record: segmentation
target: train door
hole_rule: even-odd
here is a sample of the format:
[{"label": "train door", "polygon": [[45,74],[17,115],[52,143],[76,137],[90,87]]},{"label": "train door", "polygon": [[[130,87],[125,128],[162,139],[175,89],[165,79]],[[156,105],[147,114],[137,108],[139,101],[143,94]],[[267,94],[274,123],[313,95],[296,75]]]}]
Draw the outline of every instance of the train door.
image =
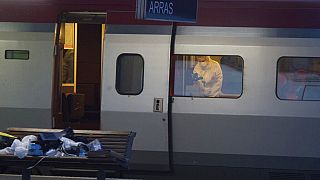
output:
[{"label": "train door", "polygon": [[71,127],[75,129],[100,129],[100,113],[101,91],[101,71],[102,41],[104,34],[104,24],[106,17],[106,13],[76,13],[63,13],[57,26],[56,35],[54,88],[53,101],[53,127],[58,128]]},{"label": "train door", "polygon": [[114,130],[133,131],[137,133],[133,147],[134,151],[131,163],[141,165],[138,167],[150,168],[152,164],[157,165],[157,169],[168,169],[169,165],[168,146],[168,98],[170,50],[170,37],[171,31],[170,27],[152,26],[136,26],[107,24],[104,49],[103,76],[101,125],[103,130]]},{"label": "train door", "polygon": [[[221,152],[227,152],[236,148],[225,148],[229,137],[239,137],[239,134],[234,134],[239,121],[236,116],[230,116],[242,114],[239,110],[247,104],[242,98],[244,60],[243,49],[234,45],[235,39],[225,37],[226,29],[207,27],[178,26],[175,42],[174,54],[172,58],[172,74],[170,94],[173,97],[172,110],[174,153],[176,164],[197,165],[210,165],[217,160],[214,153]],[[237,123],[229,124],[233,117]],[[236,144],[244,140],[232,142],[232,144]],[[251,49],[245,52],[255,53]]]}]

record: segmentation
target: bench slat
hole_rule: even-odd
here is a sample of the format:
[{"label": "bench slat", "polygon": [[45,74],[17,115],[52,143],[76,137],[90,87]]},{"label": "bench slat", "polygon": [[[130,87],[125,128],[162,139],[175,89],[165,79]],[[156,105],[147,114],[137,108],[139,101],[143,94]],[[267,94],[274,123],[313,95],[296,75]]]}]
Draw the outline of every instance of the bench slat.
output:
[{"label": "bench slat", "polygon": [[[121,136],[119,135],[128,136],[126,135],[131,132],[126,131],[107,131],[89,130],[74,130],[75,135],[76,134],[80,134],[101,135],[107,134],[110,135],[114,135]],[[14,131],[21,132],[30,132],[34,133],[47,132],[60,132],[64,129],[48,129],[30,128],[23,128],[11,127],[7,129],[7,131],[14,132]]]}]

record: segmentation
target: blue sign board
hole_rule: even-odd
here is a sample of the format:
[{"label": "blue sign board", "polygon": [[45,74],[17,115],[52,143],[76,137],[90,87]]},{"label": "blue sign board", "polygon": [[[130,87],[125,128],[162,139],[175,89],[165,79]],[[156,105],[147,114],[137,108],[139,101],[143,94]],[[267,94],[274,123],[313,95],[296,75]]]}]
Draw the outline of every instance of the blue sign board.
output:
[{"label": "blue sign board", "polygon": [[167,21],[182,22],[196,22],[197,12],[197,4],[198,6],[197,0],[137,0],[136,15],[138,19],[157,20]]}]

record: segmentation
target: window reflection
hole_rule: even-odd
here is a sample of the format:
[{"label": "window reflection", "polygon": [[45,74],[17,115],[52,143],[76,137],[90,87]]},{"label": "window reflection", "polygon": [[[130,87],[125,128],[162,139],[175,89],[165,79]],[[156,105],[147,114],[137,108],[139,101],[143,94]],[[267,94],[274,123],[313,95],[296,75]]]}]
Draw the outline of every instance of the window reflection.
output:
[{"label": "window reflection", "polygon": [[122,54],[117,57],[116,73],[116,89],[119,94],[124,95],[137,95],[141,93],[143,89],[144,73],[144,61],[142,56],[138,54]]},{"label": "window reflection", "polygon": [[277,87],[277,95],[280,99],[291,100],[320,100],[320,58],[314,58],[292,57],[283,57],[278,60]]}]

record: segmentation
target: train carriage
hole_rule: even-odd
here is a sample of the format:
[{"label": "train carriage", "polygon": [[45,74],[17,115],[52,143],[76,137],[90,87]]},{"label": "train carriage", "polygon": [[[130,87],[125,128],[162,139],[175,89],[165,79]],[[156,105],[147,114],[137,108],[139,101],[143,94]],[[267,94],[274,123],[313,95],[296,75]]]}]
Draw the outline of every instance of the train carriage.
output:
[{"label": "train carriage", "polygon": [[[197,166],[204,168],[218,166],[284,169],[319,170],[320,110],[320,40],[319,20],[320,3],[316,1],[227,1],[198,1],[198,14],[196,23],[177,23],[140,20],[135,19],[135,1],[130,0],[118,2],[106,1],[45,1],[41,2],[31,1],[12,7],[19,0],[1,2],[0,21],[0,89],[1,95],[0,108],[1,130],[11,126],[50,128],[61,128],[68,126],[78,129],[127,130],[137,132],[132,163],[132,169],[169,171],[176,167]],[[220,65],[223,76],[221,91],[217,97],[199,95],[193,85],[193,71],[198,56],[208,56]]]}]

